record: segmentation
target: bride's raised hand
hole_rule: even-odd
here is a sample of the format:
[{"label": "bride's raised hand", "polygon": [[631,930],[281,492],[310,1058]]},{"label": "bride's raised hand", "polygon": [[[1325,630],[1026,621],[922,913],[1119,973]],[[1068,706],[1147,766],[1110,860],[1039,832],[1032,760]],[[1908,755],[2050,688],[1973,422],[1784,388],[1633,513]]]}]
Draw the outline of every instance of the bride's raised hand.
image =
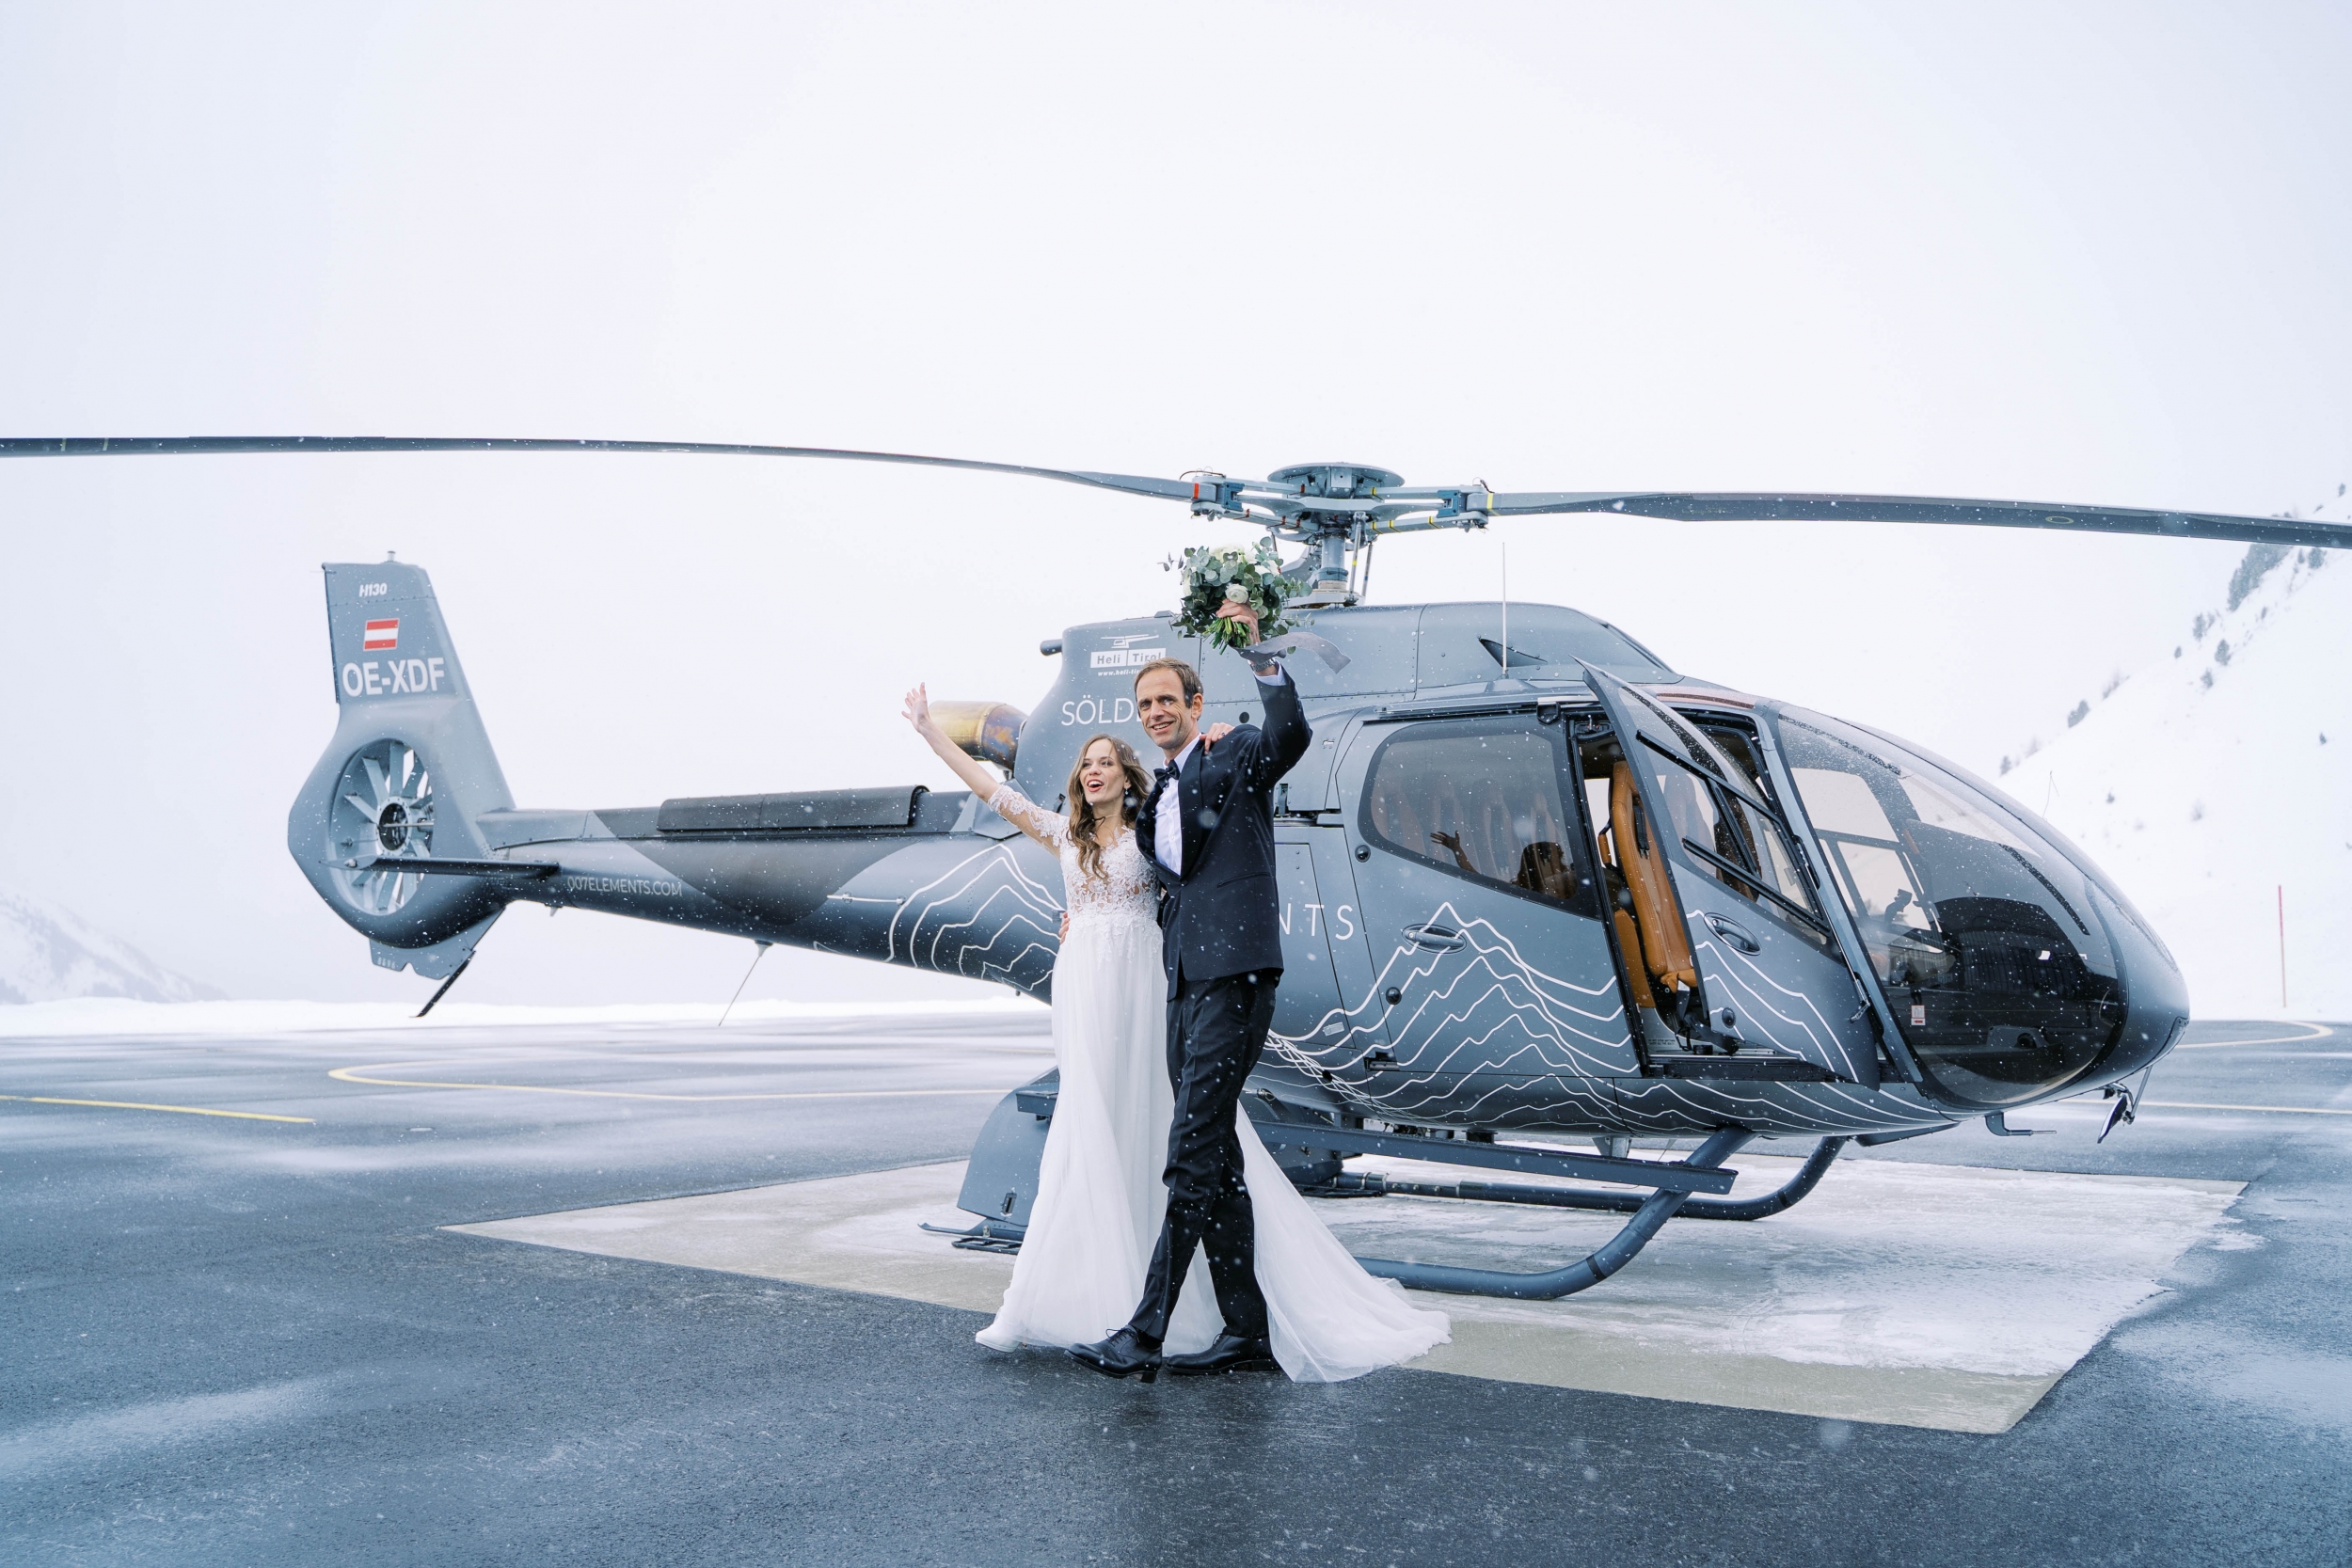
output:
[{"label": "bride's raised hand", "polygon": [[[991,800],[1000,789],[1010,788],[1009,782],[990,769],[950,739],[930,712],[926,686],[920,684],[906,693],[903,716],[930,749],[982,802]],[[1032,828],[1025,825],[1023,830],[1041,843],[1047,842]]]},{"label": "bride's raised hand", "polygon": [[1231,733],[1235,726],[1226,721],[1218,721],[1202,729],[1200,736],[1202,749],[1204,753],[1213,748],[1216,742]]},{"label": "bride's raised hand", "polygon": [[906,693],[903,715],[917,733],[929,738],[936,727],[930,713],[926,684],[919,685]]}]

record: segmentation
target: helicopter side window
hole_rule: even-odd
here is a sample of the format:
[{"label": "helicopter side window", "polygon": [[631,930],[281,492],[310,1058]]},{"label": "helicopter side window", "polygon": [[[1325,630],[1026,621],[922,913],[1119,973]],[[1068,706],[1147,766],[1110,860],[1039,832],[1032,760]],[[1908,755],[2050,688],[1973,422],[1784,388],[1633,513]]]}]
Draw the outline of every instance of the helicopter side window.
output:
[{"label": "helicopter side window", "polygon": [[1518,721],[1417,724],[1386,740],[1373,761],[1364,793],[1365,836],[1407,858],[1568,908],[1597,919],[1576,820],[1562,793],[1561,749],[1553,735]]},{"label": "helicopter side window", "polygon": [[[1933,929],[1916,869],[1876,795],[1859,774],[1823,767],[1795,767],[1791,771],[1825,852],[1826,869],[1851,911],[1872,964],[1883,978],[1892,981],[1899,967],[1908,974],[1915,960],[1930,950],[1915,936]],[[1899,966],[1895,953],[1899,946],[1905,956]]]}]

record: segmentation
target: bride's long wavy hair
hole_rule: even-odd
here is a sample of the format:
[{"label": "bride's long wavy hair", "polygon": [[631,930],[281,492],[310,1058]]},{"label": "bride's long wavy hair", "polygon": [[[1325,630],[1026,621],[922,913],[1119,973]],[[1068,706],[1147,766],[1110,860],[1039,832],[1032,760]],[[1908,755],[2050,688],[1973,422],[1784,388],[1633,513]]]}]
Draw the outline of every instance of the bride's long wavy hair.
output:
[{"label": "bride's long wavy hair", "polygon": [[1097,733],[1084,741],[1067,782],[1065,797],[1070,805],[1069,831],[1076,848],[1083,874],[1091,880],[1103,878],[1102,850],[1095,836],[1098,820],[1094,805],[1086,799],[1081,776],[1085,759],[1096,742],[1108,742],[1126,780],[1120,806],[1121,826],[1133,826],[1152,786],[1152,778],[1129,742],[1106,733]]}]

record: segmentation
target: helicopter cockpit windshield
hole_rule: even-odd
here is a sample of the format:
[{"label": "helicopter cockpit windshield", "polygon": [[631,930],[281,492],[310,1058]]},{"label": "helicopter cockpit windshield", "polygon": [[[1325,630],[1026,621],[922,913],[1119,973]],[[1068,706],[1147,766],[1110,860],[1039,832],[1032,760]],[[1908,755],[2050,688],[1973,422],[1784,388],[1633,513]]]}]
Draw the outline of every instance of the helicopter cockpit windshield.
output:
[{"label": "helicopter cockpit windshield", "polygon": [[1931,1086],[1956,1101],[1994,1107],[2041,1095],[2084,1073],[2118,1038],[2125,1019],[2123,967],[2084,873],[1968,782],[1884,738],[1817,715],[1782,712],[1777,732],[1798,792],[1900,1030]]}]

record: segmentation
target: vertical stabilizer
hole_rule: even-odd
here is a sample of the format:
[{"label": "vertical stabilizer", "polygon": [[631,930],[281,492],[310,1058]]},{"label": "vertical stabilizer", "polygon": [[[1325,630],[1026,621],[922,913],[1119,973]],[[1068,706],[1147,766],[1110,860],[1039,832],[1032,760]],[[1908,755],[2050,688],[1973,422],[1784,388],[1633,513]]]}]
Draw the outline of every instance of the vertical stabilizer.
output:
[{"label": "vertical stabilizer", "polygon": [[325,565],[332,683],[340,715],[335,735],[289,813],[289,849],[328,907],[370,939],[377,964],[440,978],[465,961],[507,898],[488,879],[434,873],[431,861],[480,859],[489,852],[475,825],[483,812],[510,808],[513,802],[425,571],[389,561],[382,563]]}]

